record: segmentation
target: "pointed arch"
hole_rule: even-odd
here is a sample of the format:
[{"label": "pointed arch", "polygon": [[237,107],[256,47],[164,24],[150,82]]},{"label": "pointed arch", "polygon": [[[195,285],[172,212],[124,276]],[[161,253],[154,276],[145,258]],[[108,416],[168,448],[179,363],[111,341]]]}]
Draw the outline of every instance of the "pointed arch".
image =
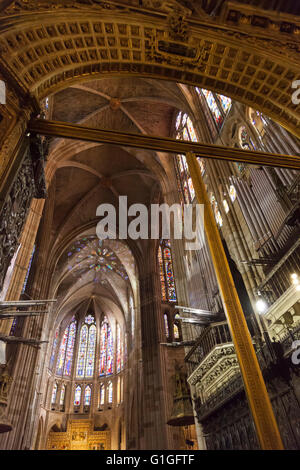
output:
[{"label": "pointed arch", "polygon": [[176,302],[177,300],[175,281],[174,275],[170,240],[166,240],[162,239],[158,251],[158,259],[160,271],[161,290],[162,300],[169,302]]}]

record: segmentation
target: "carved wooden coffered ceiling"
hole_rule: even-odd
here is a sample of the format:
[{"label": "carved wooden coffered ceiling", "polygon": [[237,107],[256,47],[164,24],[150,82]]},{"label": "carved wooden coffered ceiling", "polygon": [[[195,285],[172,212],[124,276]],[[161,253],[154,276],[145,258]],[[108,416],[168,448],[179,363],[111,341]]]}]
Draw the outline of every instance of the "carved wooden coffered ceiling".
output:
[{"label": "carved wooden coffered ceiling", "polygon": [[[110,75],[130,75],[167,79],[208,88],[224,94],[264,112],[296,134],[300,119],[300,106],[292,103],[292,81],[299,78],[299,44],[300,24],[297,17],[263,10],[240,2],[223,2],[222,8],[208,13],[200,6],[203,2],[190,2],[171,0],[153,0],[106,2],[95,0],[81,0],[64,2],[21,0],[7,3],[0,16],[0,48],[2,65],[21,86],[39,99],[77,82],[87,79],[104,77]],[[213,2],[206,2],[209,7]]]}]

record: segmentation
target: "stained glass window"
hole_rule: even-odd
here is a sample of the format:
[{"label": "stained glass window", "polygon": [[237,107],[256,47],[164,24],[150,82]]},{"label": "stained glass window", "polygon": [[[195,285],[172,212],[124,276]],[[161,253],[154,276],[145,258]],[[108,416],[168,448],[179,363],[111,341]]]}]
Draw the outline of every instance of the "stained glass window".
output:
[{"label": "stained glass window", "polygon": [[88,266],[90,272],[92,273],[94,282],[100,282],[103,278],[103,273],[111,273],[113,272],[125,280],[128,280],[128,276],[126,271],[120,261],[115,254],[115,253],[105,246],[106,241],[99,240],[96,236],[92,235],[75,241],[73,245],[69,249],[67,253],[68,261],[68,271],[77,278],[81,276],[81,274],[85,273]]},{"label": "stained glass window", "polygon": [[52,405],[56,403],[57,389],[58,388],[56,382],[53,387],[52,393],[51,402]]},{"label": "stained glass window", "polygon": [[81,329],[79,344],[78,358],[77,361],[77,371],[76,373],[77,377],[84,377],[85,365],[87,347],[88,335],[88,329],[87,325],[83,325]]},{"label": "stained glass window", "polygon": [[217,223],[221,228],[223,224],[223,220],[220,212],[218,208],[218,204],[213,194],[211,194],[210,200],[215,217]]},{"label": "stained glass window", "polygon": [[30,272],[33,259],[36,247],[36,245],[34,244],[30,259],[27,271],[23,285],[21,294],[22,292],[22,295],[25,291],[27,284]]},{"label": "stained glass window", "polygon": [[88,384],[88,387],[87,385],[85,389],[84,400],[84,405],[86,406],[90,406],[91,404],[91,388]]},{"label": "stained glass window", "polygon": [[211,91],[204,89],[199,90],[201,89],[196,88],[197,92],[203,94],[205,98],[209,108],[213,116],[216,123],[220,128],[223,122],[223,117],[221,113],[216,100],[213,93]]},{"label": "stained glass window", "polygon": [[229,212],[229,207],[228,203],[226,199],[224,199],[223,202],[224,209],[226,214]]},{"label": "stained glass window", "polygon": [[118,377],[117,388],[117,403],[119,404],[121,401],[121,381],[120,377]]},{"label": "stained glass window", "polygon": [[116,331],[116,365],[117,373],[118,373],[122,370],[123,366],[123,351],[121,337],[121,331],[120,326],[121,325],[117,324]]},{"label": "stained glass window", "polygon": [[94,373],[94,362],[95,358],[96,340],[96,327],[94,324],[90,326],[89,331],[89,337],[87,354],[86,369],[86,377],[92,377]]},{"label": "stained glass window", "polygon": [[176,294],[175,281],[174,277],[171,251],[170,240],[162,240],[158,250],[158,259],[160,271],[161,288],[162,296],[162,301],[176,302],[177,299]]},{"label": "stained glass window", "polygon": [[236,198],[236,190],[234,185],[231,185],[229,189],[229,195],[232,202],[234,202]]},{"label": "stained glass window", "polygon": [[180,112],[179,112],[176,119],[176,123],[175,125],[177,130],[179,128],[181,121],[181,117],[182,113]]},{"label": "stained glass window", "polygon": [[52,369],[54,364],[56,351],[58,342],[59,329],[58,328],[55,332],[52,348],[50,359],[49,367],[51,371]]},{"label": "stained glass window", "polygon": [[101,376],[106,374],[106,361],[107,341],[107,334],[108,324],[106,319],[104,319],[104,320],[101,327],[100,340],[100,368],[99,373]]},{"label": "stained glass window", "polygon": [[241,126],[239,129],[239,141],[241,148],[248,150],[256,150],[255,143],[254,145],[253,141],[249,135],[245,126]]},{"label": "stained glass window", "polygon": [[70,326],[69,331],[67,346],[65,362],[64,369],[64,375],[66,376],[70,376],[71,372],[72,363],[76,334],[76,322],[72,322]]},{"label": "stained glass window", "polygon": [[112,403],[113,401],[113,385],[111,381],[110,381],[107,386],[107,393],[108,399],[108,403]]},{"label": "stained glass window", "polygon": [[75,406],[79,406],[81,401],[81,387],[78,385],[75,390],[74,403]]},{"label": "stained glass window", "polygon": [[169,331],[168,316],[167,314],[164,314],[164,318],[165,330],[166,337],[169,338]]},{"label": "stained glass window", "polygon": [[9,335],[12,336],[16,335],[15,334],[16,329],[18,321],[18,317],[14,317],[13,320],[10,331]]},{"label": "stained glass window", "polygon": [[61,389],[60,400],[60,406],[63,406],[64,405],[65,395],[65,385],[63,385]]},{"label": "stained glass window", "polygon": [[77,377],[92,377],[94,373],[94,367],[96,344],[96,329],[94,317],[91,314],[85,317],[84,325],[81,328],[79,344],[78,356],[77,361],[77,369],[76,373]]},{"label": "stained glass window", "polygon": [[230,98],[223,95],[217,95],[217,97],[219,101],[220,102],[222,107],[225,114],[229,111],[232,103],[232,100]]},{"label": "stained glass window", "polygon": [[179,339],[180,337],[178,325],[175,322],[174,324],[173,331],[174,339]]},{"label": "stained glass window", "polygon": [[110,326],[106,317],[105,317],[103,321],[101,326],[100,339],[100,361],[99,374],[100,376],[109,375],[113,373],[113,337]]},{"label": "stained glass window", "polygon": [[65,375],[70,376],[73,357],[74,347],[76,336],[76,321],[73,316],[70,324],[65,329],[61,342],[58,354],[56,368],[56,375]]},{"label": "stained glass window", "polygon": [[225,118],[231,107],[233,101],[229,97],[222,95],[214,93],[206,89],[200,89],[196,87],[196,90],[199,96],[200,97],[204,97],[208,107],[212,115],[217,128],[221,128]]},{"label": "stained glass window", "polygon": [[[186,204],[193,202],[195,196],[195,192],[191,177],[189,172],[187,163],[185,155],[177,155],[176,157],[175,164],[178,182],[179,191],[181,195],[182,202]],[[195,129],[191,119],[186,114],[181,118],[182,114],[180,111],[176,119],[182,119],[179,127],[179,131],[176,136],[177,139],[179,139],[196,142],[198,141]],[[203,175],[205,170],[203,160],[199,157],[197,159],[202,173]]]},{"label": "stained glass window", "polygon": [[113,373],[113,337],[110,326],[108,324],[107,337],[107,360],[106,375],[109,375]]},{"label": "stained glass window", "polygon": [[135,322],[134,313],[134,305],[132,296],[130,296],[129,301],[129,306],[131,318],[131,325],[132,339],[132,343],[134,339],[134,337]]},{"label": "stained glass window", "polygon": [[69,331],[69,325],[65,330],[63,336],[60,347],[58,355],[57,362],[56,374],[58,375],[62,375],[64,366],[65,356],[67,343]]},{"label": "stained glass window", "polygon": [[104,384],[101,384],[100,389],[100,405],[104,405],[105,401],[105,388]]}]

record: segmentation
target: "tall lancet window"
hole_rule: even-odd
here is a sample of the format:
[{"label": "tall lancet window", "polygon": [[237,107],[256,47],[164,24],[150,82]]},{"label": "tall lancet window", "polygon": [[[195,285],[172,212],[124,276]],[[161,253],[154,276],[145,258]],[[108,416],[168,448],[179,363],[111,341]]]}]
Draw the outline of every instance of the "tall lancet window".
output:
[{"label": "tall lancet window", "polygon": [[176,294],[175,281],[173,269],[172,256],[171,251],[170,240],[161,240],[161,242],[158,251],[158,259],[160,271],[161,290],[162,296],[162,300],[168,302],[176,302],[177,298]]},{"label": "tall lancet window", "polygon": [[116,329],[116,365],[117,373],[119,373],[123,368],[123,346],[121,336],[121,329],[119,324],[117,324]]},{"label": "tall lancet window", "polygon": [[74,400],[74,404],[75,406],[79,406],[81,402],[81,387],[78,385],[75,390]]},{"label": "tall lancet window", "polygon": [[57,391],[58,387],[56,383],[55,383],[53,387],[51,400],[51,404],[54,405],[56,403]]},{"label": "tall lancet window", "polygon": [[54,364],[57,347],[58,341],[59,331],[58,327],[55,332],[54,338],[53,341],[52,348],[49,365],[49,369],[52,370]]},{"label": "tall lancet window", "polygon": [[110,325],[106,317],[105,316],[101,325],[100,340],[100,360],[99,375],[102,376],[109,375],[113,373],[113,337]]},{"label": "tall lancet window", "polygon": [[74,347],[76,336],[76,320],[73,318],[69,326],[66,327],[62,338],[58,355],[57,359],[56,372],[57,375],[63,375],[70,376],[73,357]]},{"label": "tall lancet window", "polygon": [[77,361],[76,374],[77,378],[92,377],[94,372],[95,353],[96,345],[96,329],[94,317],[91,315],[85,316],[85,320],[81,328]]},{"label": "tall lancet window", "polygon": [[85,389],[84,400],[84,405],[86,406],[90,406],[91,404],[91,388],[88,384],[88,387],[87,385]]},{"label": "tall lancet window", "polygon": [[[195,196],[195,192],[190,174],[188,168],[185,156],[177,154],[175,162],[176,170],[178,181],[179,192],[180,192],[182,198],[182,202],[187,204],[193,202]],[[176,123],[176,138],[182,140],[194,141],[195,142],[198,140],[196,134],[193,124],[189,116],[185,113],[179,112],[177,116]],[[197,158],[201,169],[203,175],[205,170],[202,158]]]}]

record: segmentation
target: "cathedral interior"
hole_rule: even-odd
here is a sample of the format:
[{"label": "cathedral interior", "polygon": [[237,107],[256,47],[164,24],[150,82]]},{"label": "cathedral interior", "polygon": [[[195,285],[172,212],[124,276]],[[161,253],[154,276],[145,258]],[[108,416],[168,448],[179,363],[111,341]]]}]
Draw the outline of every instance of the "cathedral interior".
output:
[{"label": "cathedral interior", "polygon": [[[300,269],[300,101],[295,84],[300,88],[300,4],[292,0],[15,0],[1,0],[0,11],[0,450],[213,450],[300,449],[300,351]],[[97,235],[98,205],[107,204],[120,211],[120,196],[126,197],[128,207],[163,205],[193,206],[204,203],[204,241],[198,249],[188,250],[183,237],[132,238],[119,236],[103,239]]]}]

